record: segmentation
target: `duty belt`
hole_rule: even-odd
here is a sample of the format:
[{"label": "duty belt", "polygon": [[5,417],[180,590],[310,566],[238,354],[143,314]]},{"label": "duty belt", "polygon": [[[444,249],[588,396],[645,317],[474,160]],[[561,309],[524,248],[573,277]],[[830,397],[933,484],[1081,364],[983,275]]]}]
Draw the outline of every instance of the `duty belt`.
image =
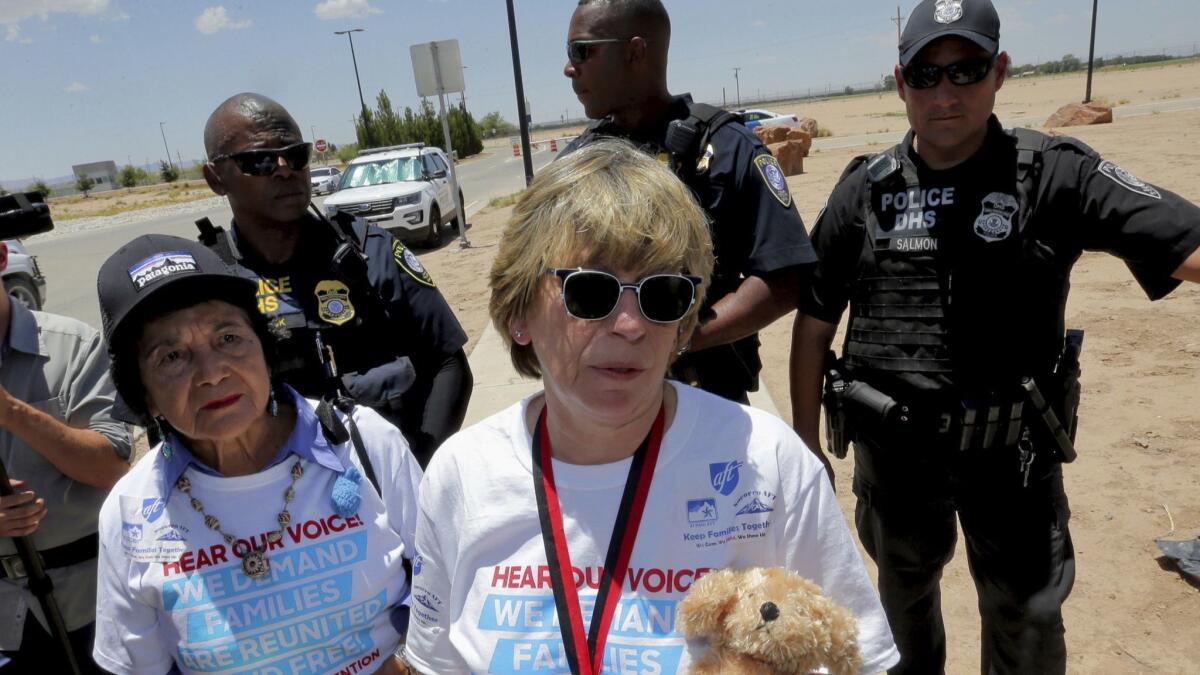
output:
[{"label": "duty belt", "polygon": [[[98,557],[98,533],[93,533],[72,542],[38,552],[45,569],[52,569],[66,567],[94,559]],[[0,579],[19,580],[27,576],[24,564],[19,555],[14,554],[6,556],[0,556]]]}]

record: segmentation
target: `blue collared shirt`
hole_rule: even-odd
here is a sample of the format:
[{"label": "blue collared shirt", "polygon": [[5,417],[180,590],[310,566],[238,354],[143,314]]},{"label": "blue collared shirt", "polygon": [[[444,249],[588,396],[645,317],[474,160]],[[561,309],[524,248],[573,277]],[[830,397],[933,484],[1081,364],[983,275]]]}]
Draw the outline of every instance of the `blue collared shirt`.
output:
[{"label": "blue collared shirt", "polygon": [[[284,386],[291,396],[297,412],[296,423],[287,439],[265,469],[284,461],[292,455],[327,468],[339,474],[347,469],[335,453],[324,433],[311,403],[289,386]],[[221,476],[219,472],[198,460],[190,450],[185,440],[174,431],[169,431],[167,445],[160,443],[157,449],[163,461],[159,491],[164,499],[169,499],[177,480],[190,467],[210,475]]]}]

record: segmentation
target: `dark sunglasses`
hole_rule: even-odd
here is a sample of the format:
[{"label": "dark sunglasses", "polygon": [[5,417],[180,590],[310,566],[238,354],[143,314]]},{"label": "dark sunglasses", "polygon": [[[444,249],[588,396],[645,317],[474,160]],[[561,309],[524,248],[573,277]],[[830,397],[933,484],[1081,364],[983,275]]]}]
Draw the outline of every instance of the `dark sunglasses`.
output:
[{"label": "dark sunglasses", "polygon": [[210,159],[210,164],[227,159],[234,161],[242,173],[249,176],[263,177],[272,175],[279,167],[279,160],[281,156],[292,171],[299,171],[305,169],[309,164],[312,148],[312,144],[308,142],[300,142],[280,148],[257,149],[234,153],[219,155]]},{"label": "dark sunglasses", "polygon": [[603,39],[577,40],[568,41],[567,46],[567,54],[570,63],[574,65],[580,64],[587,60],[591,54],[591,47],[597,45],[629,42],[633,38],[607,38]]},{"label": "dark sunglasses", "polygon": [[964,59],[944,66],[928,64],[912,63],[902,69],[902,75],[906,85],[914,89],[928,89],[936,86],[942,81],[943,72],[954,85],[963,86],[977,83],[984,79],[990,71],[995,60],[994,56]]},{"label": "dark sunglasses", "polygon": [[672,323],[680,321],[687,313],[695,301],[696,290],[702,281],[699,277],[680,274],[658,274],[645,277],[634,284],[623,283],[616,276],[603,271],[580,268],[554,268],[545,270],[561,279],[561,296],[568,314],[581,320],[603,320],[616,309],[624,289],[633,289],[637,297],[640,311],[647,320],[657,323]]}]

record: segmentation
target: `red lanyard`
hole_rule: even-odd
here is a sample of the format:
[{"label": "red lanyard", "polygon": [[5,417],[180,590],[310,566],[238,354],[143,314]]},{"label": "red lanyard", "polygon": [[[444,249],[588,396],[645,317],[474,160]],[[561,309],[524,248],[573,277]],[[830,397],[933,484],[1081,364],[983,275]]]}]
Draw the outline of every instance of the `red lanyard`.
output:
[{"label": "red lanyard", "polygon": [[665,420],[665,406],[661,406],[649,433],[633,456],[605,561],[589,631],[585,638],[581,611],[574,579],[553,472],[551,449],[545,407],[541,412],[532,446],[533,477],[541,528],[566,657],[573,675],[600,675],[604,647],[614,611],[619,600],[659,453]]}]

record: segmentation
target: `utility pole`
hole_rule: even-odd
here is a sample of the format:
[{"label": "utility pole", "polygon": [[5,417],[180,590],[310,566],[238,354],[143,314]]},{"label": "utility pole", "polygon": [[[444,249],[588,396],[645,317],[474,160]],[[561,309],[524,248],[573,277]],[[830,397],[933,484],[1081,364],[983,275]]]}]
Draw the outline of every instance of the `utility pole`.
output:
[{"label": "utility pole", "polygon": [[165,133],[164,126],[165,122],[160,122],[160,132],[162,136],[164,144],[164,148],[166,152],[166,160],[169,166],[171,163],[169,148],[165,137]]},{"label": "utility pole", "polygon": [[1089,50],[1088,69],[1087,83],[1084,103],[1089,103],[1091,99],[1094,64],[1094,54],[1097,16],[1098,0],[1093,0],[1093,7],[1091,29],[1091,34]]},{"label": "utility pole", "polygon": [[741,107],[740,98],[740,90],[739,71],[743,68],[739,67],[734,67],[736,95],[737,106],[740,110]]},{"label": "utility pole", "polygon": [[896,16],[890,20],[895,23],[897,28],[897,44],[899,44],[901,40],[902,30],[902,22],[905,17],[901,15],[900,7],[898,4]]}]

